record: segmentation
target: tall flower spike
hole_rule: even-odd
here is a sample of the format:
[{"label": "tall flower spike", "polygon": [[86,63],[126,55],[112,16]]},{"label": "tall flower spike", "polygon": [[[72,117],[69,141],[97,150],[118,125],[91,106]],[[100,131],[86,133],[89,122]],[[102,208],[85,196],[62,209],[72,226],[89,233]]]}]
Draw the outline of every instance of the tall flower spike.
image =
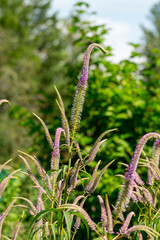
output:
[{"label": "tall flower spike", "polygon": [[65,110],[63,102],[60,94],[56,87],[54,85],[58,98],[59,101],[56,101],[60,111],[61,112],[61,116],[62,126],[65,132],[65,137],[67,145],[70,145],[70,133],[69,124],[65,114]]},{"label": "tall flower spike", "polygon": [[122,212],[124,212],[128,204],[132,193],[135,176],[135,174],[138,164],[139,159],[141,155],[143,149],[147,141],[152,138],[156,138],[160,140],[160,134],[159,134],[152,132],[151,133],[145,134],[140,140],[135,150],[129,165],[127,170],[125,174],[125,181],[124,186],[121,191],[119,195],[118,200],[115,207],[114,212],[117,217],[121,216]]},{"label": "tall flower spike", "polygon": [[117,130],[115,129],[110,129],[112,130],[108,130],[104,132],[98,137],[90,151],[88,160],[86,161],[86,165],[87,164],[91,163],[94,159],[97,153],[99,148],[104,141],[106,141],[106,139],[104,140],[102,140],[103,137],[110,132]]},{"label": "tall flower spike", "polygon": [[12,176],[19,171],[21,170],[16,170],[11,173],[5,178],[1,181],[0,186],[0,199],[4,191],[8,184],[8,182],[11,178],[15,178]]},{"label": "tall flower spike", "polygon": [[17,225],[13,235],[12,238],[12,240],[16,240],[18,233],[21,223],[24,213],[25,212],[23,212],[21,217]]},{"label": "tall flower spike", "polygon": [[29,175],[31,179],[35,184],[36,186],[39,190],[40,191],[44,193],[45,194],[47,194],[45,190],[44,190],[42,186],[41,188],[41,186],[33,174],[27,161],[26,160],[23,156],[19,155],[25,164]]},{"label": "tall flower spike", "polygon": [[10,204],[6,210],[4,211],[0,217],[0,240],[1,238],[2,228],[3,222],[6,217],[10,211],[12,207],[16,201],[16,199],[14,199]]},{"label": "tall flower spike", "polygon": [[[159,165],[160,151],[160,140],[158,139],[156,139],[153,146],[152,160],[154,164],[155,163],[157,165]],[[149,168],[148,169],[148,176],[147,180],[148,184],[152,185],[153,181],[154,181],[154,177],[153,174]]]},{"label": "tall flower spike", "polygon": [[5,162],[5,163],[0,166],[0,173],[1,171],[8,163],[12,161],[12,159],[9,159],[9,160]]},{"label": "tall flower spike", "polygon": [[108,197],[106,193],[105,197],[106,209],[108,222],[107,227],[108,232],[110,233],[114,233],[113,230],[113,222],[112,213],[110,207]]},{"label": "tall flower spike", "polygon": [[98,197],[100,205],[101,211],[101,218],[102,226],[106,227],[107,225],[108,220],[107,217],[106,208],[103,200],[101,196],[100,195],[96,196]]},{"label": "tall flower spike", "polygon": [[88,73],[89,61],[91,52],[94,47],[98,47],[103,53],[107,53],[106,52],[100,45],[96,43],[93,43],[89,45],[85,54],[82,70],[81,76],[77,86],[77,88],[75,96],[71,113],[71,120],[72,130],[73,138],[78,126],[78,125],[80,121],[82,111],[83,107],[85,92],[87,87]]},{"label": "tall flower spike", "polygon": [[144,196],[147,201],[148,202],[153,205],[154,203],[152,196],[148,189],[147,189],[144,187],[139,188],[142,190]]},{"label": "tall flower spike", "polygon": [[96,177],[99,165],[101,161],[101,159],[96,165],[93,171],[92,177],[91,178],[89,182],[85,188],[84,191],[89,193],[91,188],[92,188],[94,182]]},{"label": "tall flower spike", "polygon": [[143,240],[143,237],[141,232],[138,232],[138,238],[139,240]]},{"label": "tall flower spike", "polygon": [[[42,210],[44,210],[42,203],[42,191],[39,191],[37,201],[36,209],[39,214]],[[35,226],[35,231],[36,229],[36,228],[40,228],[39,231],[37,232],[38,236],[38,239],[41,239],[42,235],[42,229],[40,227],[43,225],[43,219],[40,219]]]},{"label": "tall flower spike", "polygon": [[85,219],[87,222],[89,226],[93,231],[96,230],[96,227],[94,223],[90,217],[89,216],[87,212],[81,207],[74,204],[64,204],[60,206],[59,205],[59,209],[69,209],[69,211],[71,210],[75,210],[81,214]]},{"label": "tall flower spike", "polygon": [[75,141],[73,141],[74,145],[75,145],[76,151],[78,155],[79,159],[80,157],[81,163],[82,161],[82,156],[80,148],[79,143]]},{"label": "tall flower spike", "polygon": [[137,225],[135,226],[134,226],[126,230],[125,233],[127,235],[129,235],[133,232],[139,231],[143,231],[147,233],[150,237],[150,238],[152,237],[156,237],[157,240],[158,236],[160,237],[160,234],[152,228],[144,225]]},{"label": "tall flower spike", "polygon": [[98,175],[95,179],[92,186],[88,191],[89,193],[93,193],[96,189],[97,185],[98,185],[101,178],[104,173],[107,169],[114,161],[113,159],[112,161],[105,166]]},{"label": "tall flower spike", "polygon": [[70,182],[70,186],[67,190],[68,193],[70,193],[70,191],[71,191],[76,187],[78,180],[77,181],[78,177],[79,171],[80,170],[81,162],[79,161],[77,166],[76,169],[71,171],[70,174],[71,172]]},{"label": "tall flower spike", "polygon": [[51,192],[52,188],[51,184],[50,179],[46,172],[42,166],[39,160],[34,156],[34,157],[22,151],[18,150],[18,152],[19,152],[30,158],[33,162],[34,160],[35,165],[36,163],[37,169],[38,171],[40,176],[47,187]]},{"label": "tall flower spike", "polygon": [[129,225],[133,215],[135,215],[135,213],[134,212],[130,212],[127,217],[119,231],[119,232],[123,234],[128,228]]},{"label": "tall flower spike", "polygon": [[[75,235],[80,226],[81,220],[81,218],[79,217],[77,217],[76,220],[74,227],[75,231]],[[86,200],[86,198],[82,199],[82,200],[80,204],[80,207],[84,208],[83,207]]]},{"label": "tall flower spike", "polygon": [[138,184],[143,186],[144,184],[144,183],[136,171],[135,173],[135,182]]},{"label": "tall flower spike", "polygon": [[46,125],[42,119],[34,113],[32,114],[39,120],[43,127],[46,135],[47,140],[52,150],[54,151],[52,139],[50,135],[49,131]]},{"label": "tall flower spike", "polygon": [[54,186],[56,181],[59,168],[60,151],[59,149],[60,145],[60,141],[61,133],[65,131],[61,128],[57,128],[55,135],[54,146],[54,151],[52,152],[51,165],[51,170],[53,170],[52,174],[53,184]]}]

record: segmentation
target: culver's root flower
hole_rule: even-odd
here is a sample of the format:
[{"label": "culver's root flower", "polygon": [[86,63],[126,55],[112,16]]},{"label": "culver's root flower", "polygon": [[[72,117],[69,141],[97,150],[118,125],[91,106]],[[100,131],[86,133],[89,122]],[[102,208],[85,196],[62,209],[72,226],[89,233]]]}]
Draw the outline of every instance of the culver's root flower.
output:
[{"label": "culver's root flower", "polygon": [[56,87],[54,85],[58,98],[59,101],[56,101],[59,108],[61,114],[61,118],[62,126],[64,130],[65,134],[65,139],[68,146],[70,145],[70,131],[69,124],[67,118],[65,114],[65,110],[63,102],[60,94]]},{"label": "culver's root flower", "polygon": [[71,120],[72,130],[73,138],[75,133],[75,132],[78,127],[78,125],[80,121],[82,111],[83,107],[84,100],[86,88],[87,88],[88,73],[89,61],[91,52],[93,48],[98,47],[103,53],[107,53],[106,52],[100,45],[96,43],[91,43],[93,44],[90,44],[86,51],[83,64],[81,75],[80,79],[78,83],[74,100],[73,105],[71,112]]},{"label": "culver's root flower", "polygon": [[130,212],[127,217],[119,231],[121,233],[123,233],[127,230],[133,215],[135,215],[135,213],[134,212]]},{"label": "culver's root flower", "polygon": [[60,145],[60,137],[62,132],[63,132],[65,131],[61,128],[57,128],[55,135],[54,146],[53,144],[54,148],[54,151],[52,152],[51,165],[51,170],[55,171],[53,172],[52,173],[53,180],[55,183],[57,175],[59,168],[60,151],[59,149]]},{"label": "culver's root flower", "polygon": [[94,223],[90,217],[89,216],[87,212],[81,207],[74,204],[64,204],[60,206],[59,205],[59,209],[69,209],[69,211],[71,210],[75,210],[81,214],[85,219],[92,230],[95,230],[96,228],[95,224]]},{"label": "culver's root flower", "polygon": [[111,210],[108,198],[107,194],[106,193],[105,198],[106,210],[108,222],[107,227],[108,232],[110,233],[114,233],[113,230],[113,219]]},{"label": "culver's root flower", "polygon": [[[155,163],[158,167],[159,166],[160,150],[160,140],[158,139],[156,139],[153,146],[152,160],[154,164]],[[148,176],[147,180],[148,184],[152,185],[152,184],[154,180],[154,175],[152,171],[150,171],[152,170],[148,168]],[[152,166],[152,163],[149,164]]]},{"label": "culver's root flower", "polygon": [[96,165],[93,171],[92,177],[91,178],[89,182],[85,188],[84,191],[89,193],[91,188],[92,188],[94,182],[96,177],[99,165],[101,161],[101,159]]},{"label": "culver's root flower", "polygon": [[160,134],[152,132],[147,134],[146,134],[142,137],[137,145],[131,160],[127,170],[125,174],[125,179],[124,186],[121,191],[119,195],[118,200],[115,207],[114,212],[117,217],[121,217],[122,216],[122,212],[124,212],[128,204],[132,194],[132,192],[134,185],[135,175],[140,157],[143,149],[148,140],[152,138],[155,138],[160,140]]},{"label": "culver's root flower", "polygon": [[1,240],[2,228],[3,222],[7,216],[13,206],[17,199],[14,199],[10,204],[6,210],[4,211],[0,217],[0,238]]},{"label": "culver's root flower", "polygon": [[103,200],[101,196],[100,195],[96,196],[98,197],[100,205],[101,211],[101,222],[105,225],[103,226],[107,227],[108,220],[107,217],[106,208]]}]

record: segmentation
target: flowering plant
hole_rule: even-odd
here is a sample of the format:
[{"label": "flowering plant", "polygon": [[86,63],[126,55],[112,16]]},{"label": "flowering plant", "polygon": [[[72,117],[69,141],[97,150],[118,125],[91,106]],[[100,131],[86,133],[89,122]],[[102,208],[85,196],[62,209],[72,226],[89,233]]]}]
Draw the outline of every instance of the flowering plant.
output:
[{"label": "flowering plant", "polygon": [[[85,169],[94,161],[99,148],[106,139],[103,139],[108,133],[114,131],[115,129],[105,131],[100,135],[89,152],[85,157],[81,150],[76,138],[76,133],[79,127],[86,89],[88,84],[88,72],[89,60],[92,49],[95,47],[99,48],[103,53],[107,52],[98,44],[92,43],[88,48],[85,54],[81,77],[78,84],[71,113],[71,124],[69,124],[62,99],[56,87],[55,88],[58,97],[57,104],[60,111],[62,123],[62,127],[57,128],[55,135],[54,142],[46,125],[40,117],[34,114],[43,126],[47,140],[52,152],[51,158],[50,171],[46,172],[37,158],[19,150],[20,156],[26,167],[29,176],[38,190],[37,204],[35,206],[30,199],[23,197],[18,197],[14,199],[5,211],[0,217],[0,237],[9,238],[2,236],[2,230],[3,222],[10,211],[12,207],[18,207],[26,209],[33,217],[30,226],[28,239],[45,239],[64,240],[75,239],[77,232],[80,227],[81,221],[85,224],[87,231],[87,239],[89,239],[89,228],[97,234],[98,239],[115,240],[135,237],[140,240],[143,239],[143,232],[151,239],[158,239],[160,235],[154,228],[145,224],[134,225],[130,227],[131,220],[135,213],[131,210],[125,218],[124,213],[131,199],[136,203],[140,202],[150,209],[150,211],[156,211],[156,202],[159,186],[154,194],[147,189],[137,172],[138,163],[147,168],[148,174],[148,183],[152,188],[156,180],[159,184],[160,178],[159,160],[160,146],[160,134],[156,133],[149,133],[143,136],[139,142],[136,148],[130,163],[127,167],[124,177],[124,183],[115,207],[111,207],[106,193],[105,200],[99,195],[97,196],[101,210],[101,217],[100,224],[95,223],[84,209],[85,202],[95,191],[98,184],[102,176],[107,169],[113,162],[108,163],[101,171],[98,171],[100,160],[96,165],[91,176]],[[156,139],[154,145],[152,159],[140,159],[144,146],[151,137]],[[2,194],[7,185],[9,180],[20,170],[15,170],[6,177],[0,184],[0,194]],[[40,178],[36,178],[31,169],[29,164],[29,160],[33,161],[37,168]],[[83,194],[76,196],[73,201],[73,192],[80,184],[83,188]],[[61,153],[64,148],[67,152],[67,166],[61,162]],[[12,239],[16,240],[22,219],[22,216],[15,229]],[[9,160],[1,166],[0,170],[11,161]],[[60,141],[63,135],[65,141],[62,145]],[[1,100],[0,104],[7,101]],[[77,158],[75,161],[75,155]]]}]

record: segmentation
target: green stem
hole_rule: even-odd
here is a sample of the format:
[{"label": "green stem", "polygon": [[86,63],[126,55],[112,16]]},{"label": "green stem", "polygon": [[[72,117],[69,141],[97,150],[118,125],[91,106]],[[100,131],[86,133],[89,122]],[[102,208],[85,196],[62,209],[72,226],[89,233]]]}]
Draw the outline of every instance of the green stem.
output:
[{"label": "green stem", "polygon": [[[66,204],[68,199],[67,192],[68,187],[69,177],[71,166],[72,149],[73,147],[73,142],[72,140],[71,146],[69,148],[69,157],[68,170],[66,174],[66,181],[64,193],[64,204]],[[60,232],[60,240],[62,240],[63,226],[64,219],[64,215],[62,211],[61,217],[61,221]]]}]

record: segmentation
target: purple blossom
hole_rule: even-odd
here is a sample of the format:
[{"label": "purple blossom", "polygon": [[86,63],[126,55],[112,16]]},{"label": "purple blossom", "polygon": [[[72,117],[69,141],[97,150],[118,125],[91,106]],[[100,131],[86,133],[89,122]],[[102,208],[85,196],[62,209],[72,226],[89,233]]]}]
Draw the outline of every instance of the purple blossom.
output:
[{"label": "purple blossom", "polygon": [[135,213],[134,212],[130,212],[127,217],[119,231],[121,233],[123,233],[127,230],[133,215],[135,215]]},{"label": "purple blossom", "polygon": [[100,195],[96,196],[98,197],[100,205],[101,211],[101,222],[104,223],[105,226],[107,226],[108,219],[107,218],[106,208],[103,200],[101,196]]},{"label": "purple blossom", "polygon": [[83,107],[85,92],[85,91],[87,87],[88,73],[89,61],[91,52],[94,47],[99,47],[97,48],[101,49],[105,54],[106,52],[100,45],[96,43],[91,43],[93,44],[90,44],[86,51],[83,64],[81,76],[77,86],[76,92],[75,96],[71,113],[71,122],[73,129],[72,128],[73,138],[75,133],[75,132],[78,126],[78,124],[80,120]]},{"label": "purple blossom", "polygon": [[81,87],[83,87],[85,89],[87,87],[88,73],[89,62],[91,51],[92,53],[93,48],[97,47],[101,49],[105,54],[106,52],[100,45],[96,43],[93,43],[89,45],[86,51],[83,64],[81,75],[77,88],[77,90]]},{"label": "purple blossom", "polygon": [[[61,128],[57,128],[55,135],[54,146],[54,151],[52,152],[51,165],[51,170],[59,170],[59,166],[60,152],[59,148],[60,144],[60,137],[62,132],[63,132],[65,131]],[[57,176],[57,172],[52,172],[52,177],[55,176],[55,177]],[[55,179],[54,180],[55,182]]]},{"label": "purple blossom", "polygon": [[[153,146],[152,160],[154,164],[157,164],[155,165],[159,166],[160,150],[160,140],[158,139],[156,139]],[[148,184],[152,185],[150,184],[152,184],[154,179],[156,175],[156,173],[153,168],[153,170],[152,172],[150,168],[148,168],[148,176],[147,180]],[[153,172],[154,170],[155,174],[153,174]],[[153,165],[151,162],[151,166]]]},{"label": "purple blossom", "polygon": [[131,161],[125,174],[125,181],[124,186],[119,195],[119,197],[115,207],[115,209],[114,211],[117,216],[120,216],[125,210],[129,202],[132,192],[134,184],[135,177],[136,171],[138,164],[139,159],[141,155],[143,149],[147,141],[152,138],[156,138],[160,139],[160,134],[152,132],[147,134],[146,134],[142,137],[137,145],[133,155]]}]

